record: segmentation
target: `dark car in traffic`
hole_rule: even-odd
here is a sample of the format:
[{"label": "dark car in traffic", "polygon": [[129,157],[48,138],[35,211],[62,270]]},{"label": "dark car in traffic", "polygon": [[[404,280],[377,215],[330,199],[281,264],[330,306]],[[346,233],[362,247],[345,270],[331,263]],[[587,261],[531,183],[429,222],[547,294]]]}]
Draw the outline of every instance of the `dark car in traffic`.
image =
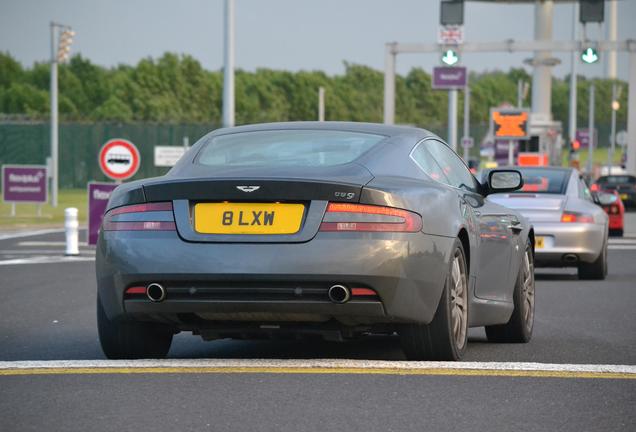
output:
[{"label": "dark car in traffic", "polygon": [[497,342],[529,342],[534,322],[534,234],[531,224],[517,212],[489,201],[490,193],[515,191],[524,184],[518,171],[494,169],[483,184],[478,182],[461,159],[438,137],[423,129],[372,124],[329,122],[302,122],[253,125],[216,130],[200,139],[165,176],[121,184],[111,195],[97,245],[96,269],[98,289],[97,308],[99,338],[107,358],[166,357],[174,334],[188,331],[205,339],[320,336],[336,341],[368,334],[399,334],[408,359],[460,359],[466,349],[469,327],[485,326],[488,339]]},{"label": "dark car in traffic", "polygon": [[617,192],[626,208],[636,208],[636,176],[624,174],[619,175],[608,175],[599,177],[595,182],[600,190],[613,191]]}]

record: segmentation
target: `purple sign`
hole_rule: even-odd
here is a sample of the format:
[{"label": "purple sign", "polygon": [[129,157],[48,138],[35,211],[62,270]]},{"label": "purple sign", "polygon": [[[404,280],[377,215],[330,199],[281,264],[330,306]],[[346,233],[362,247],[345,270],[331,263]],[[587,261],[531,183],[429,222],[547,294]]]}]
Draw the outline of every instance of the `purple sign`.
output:
[{"label": "purple sign", "polygon": [[433,89],[457,89],[466,87],[467,83],[467,67],[434,67],[433,73],[432,86]]},{"label": "purple sign", "polygon": [[32,165],[2,165],[2,174],[3,198],[4,202],[26,202],[43,203],[47,201],[47,171],[46,166]]},{"label": "purple sign", "polygon": [[[590,143],[590,136],[589,129],[577,129],[576,134],[576,140],[579,141],[581,148],[588,148]],[[598,142],[598,130],[594,127],[594,140],[593,142],[595,148]]]},{"label": "purple sign", "polygon": [[112,192],[118,185],[113,183],[108,183],[88,182],[88,245],[94,245],[97,243],[98,235],[109,198]]}]

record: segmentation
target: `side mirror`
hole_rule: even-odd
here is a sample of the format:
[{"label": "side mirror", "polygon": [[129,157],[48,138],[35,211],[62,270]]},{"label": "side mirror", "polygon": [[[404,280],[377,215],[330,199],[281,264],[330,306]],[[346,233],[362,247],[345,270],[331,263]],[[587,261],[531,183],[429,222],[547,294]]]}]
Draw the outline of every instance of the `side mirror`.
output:
[{"label": "side mirror", "polygon": [[523,187],[524,182],[521,173],[515,170],[493,170],[488,173],[487,188],[487,194],[511,192],[518,190]]},{"label": "side mirror", "polygon": [[616,202],[617,202],[618,198],[615,194],[612,194],[604,192],[597,192],[592,194],[595,199],[595,203],[602,206],[605,205],[610,205]]}]

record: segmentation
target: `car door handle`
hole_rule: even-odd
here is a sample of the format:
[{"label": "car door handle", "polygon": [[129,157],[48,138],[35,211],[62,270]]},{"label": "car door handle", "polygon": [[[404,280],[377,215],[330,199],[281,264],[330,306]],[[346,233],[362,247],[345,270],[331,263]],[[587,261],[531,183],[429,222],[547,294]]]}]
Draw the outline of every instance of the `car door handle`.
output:
[{"label": "car door handle", "polygon": [[508,228],[515,232],[519,232],[523,231],[524,228],[519,222],[515,223],[514,222],[509,225],[508,224]]}]

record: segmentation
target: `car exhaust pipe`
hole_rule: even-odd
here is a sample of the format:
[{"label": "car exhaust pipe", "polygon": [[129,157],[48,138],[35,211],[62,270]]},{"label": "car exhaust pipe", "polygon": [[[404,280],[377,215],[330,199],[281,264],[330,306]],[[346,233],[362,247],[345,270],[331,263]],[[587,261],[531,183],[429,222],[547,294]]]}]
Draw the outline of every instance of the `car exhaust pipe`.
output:
[{"label": "car exhaust pipe", "polygon": [[153,302],[162,302],[166,297],[166,292],[165,288],[161,285],[157,283],[152,283],[147,286],[146,290],[146,294],[149,299]]},{"label": "car exhaust pipe", "polygon": [[578,262],[578,256],[574,254],[566,254],[565,256],[564,254],[563,260],[567,263],[574,263]]},{"label": "car exhaust pipe", "polygon": [[350,300],[351,294],[350,289],[342,285],[334,285],[329,288],[328,292],[328,296],[330,300],[334,303],[341,304],[345,303]]}]

